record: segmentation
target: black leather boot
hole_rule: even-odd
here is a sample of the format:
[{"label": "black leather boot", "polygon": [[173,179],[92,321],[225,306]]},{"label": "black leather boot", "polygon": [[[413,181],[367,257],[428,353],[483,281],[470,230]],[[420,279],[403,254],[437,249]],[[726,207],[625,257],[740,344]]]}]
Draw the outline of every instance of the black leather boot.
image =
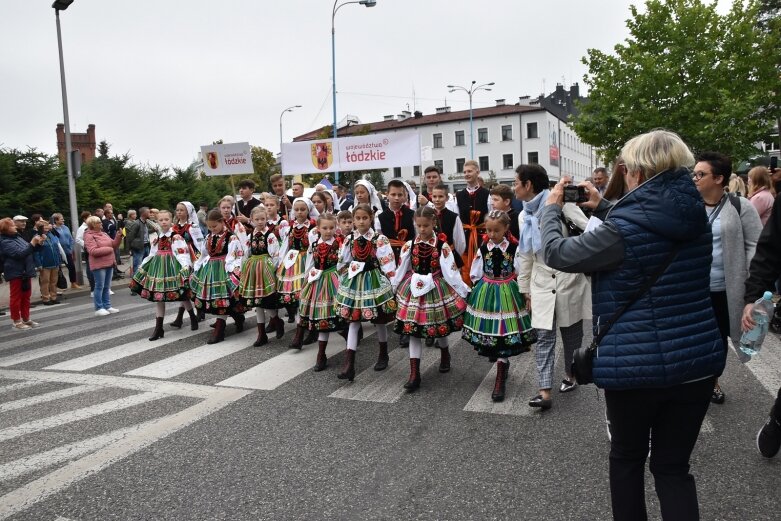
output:
[{"label": "black leather boot", "polygon": [[318,341],[318,352],[317,356],[316,363],[313,369],[314,372],[318,372],[323,371],[327,366],[327,362],[326,351],[328,341]]},{"label": "black leather boot", "polygon": [[182,327],[183,323],[184,308],[180,306],[177,312],[177,315],[174,321],[169,324],[172,327],[178,329]]},{"label": "black leather boot", "polygon": [[403,387],[410,393],[414,392],[419,388],[421,383],[420,368],[420,359],[416,358],[410,358],[410,375],[408,380]]},{"label": "black leather boot", "polygon": [[449,372],[451,367],[450,364],[451,360],[448,346],[440,349],[441,353],[441,359],[439,367],[439,372],[444,373]]},{"label": "black leather boot", "polygon": [[303,346],[302,342],[304,333],[304,329],[301,325],[296,328],[295,334],[293,339],[289,345],[289,348],[301,350]]},{"label": "black leather boot", "polygon": [[261,323],[257,323],[258,336],[256,340],[253,344],[254,347],[259,347],[268,343],[268,338],[265,331],[265,324]]},{"label": "black leather boot", "polygon": [[319,335],[318,331],[311,329],[310,328],[307,335],[303,341],[303,345],[310,345],[318,341],[318,337]]},{"label": "black leather boot", "polygon": [[374,371],[381,371],[387,368],[389,359],[387,346],[387,342],[379,342],[379,346],[380,348],[378,356],[378,360],[374,366]]},{"label": "black leather boot", "polygon": [[245,317],[243,314],[234,312],[231,315],[235,322],[236,330],[237,334],[243,331],[244,329]]},{"label": "black leather boot", "polygon": [[191,330],[198,330],[199,328],[198,323],[199,321],[194,311],[195,310],[190,309],[188,312],[189,317],[190,321],[190,326]]},{"label": "black leather boot", "polygon": [[163,317],[156,317],[156,325],[151,337],[147,340],[152,341],[165,337],[164,336],[163,323],[164,319]]},{"label": "black leather boot", "polygon": [[225,328],[226,324],[225,319],[220,318],[216,320],[212,334],[210,338],[207,342],[207,344],[214,344],[223,341],[225,337]]},{"label": "black leather boot", "polygon": [[276,324],[275,330],[276,338],[279,339],[283,337],[285,333],[285,325],[284,321],[279,316],[273,317],[271,321]]},{"label": "black leather boot", "polygon": [[497,374],[494,389],[492,395],[492,400],[495,402],[500,402],[504,400],[505,395],[506,381],[509,368],[509,361],[507,362],[497,361]]},{"label": "black leather boot", "polygon": [[347,348],[346,353],[345,363],[341,372],[336,376],[340,379],[346,379],[352,382],[355,376],[355,370],[354,366],[355,360],[355,356],[356,352]]}]

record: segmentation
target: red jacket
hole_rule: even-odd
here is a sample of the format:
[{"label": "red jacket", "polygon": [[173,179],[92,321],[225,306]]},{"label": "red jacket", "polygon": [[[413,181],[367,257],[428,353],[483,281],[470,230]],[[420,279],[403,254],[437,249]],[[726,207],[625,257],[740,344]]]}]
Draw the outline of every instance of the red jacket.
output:
[{"label": "red jacket", "polygon": [[84,234],[83,240],[85,248],[88,253],[89,259],[90,269],[95,270],[114,267],[115,261],[114,249],[118,247],[122,239],[122,234],[118,233],[113,241],[106,232],[87,229]]}]

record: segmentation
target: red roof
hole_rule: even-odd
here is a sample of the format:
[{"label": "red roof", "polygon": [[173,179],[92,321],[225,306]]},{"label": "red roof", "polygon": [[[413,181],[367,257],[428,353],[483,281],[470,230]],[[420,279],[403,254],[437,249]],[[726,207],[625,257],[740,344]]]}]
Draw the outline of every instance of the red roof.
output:
[{"label": "red roof", "polygon": [[[339,128],[337,133],[339,137],[344,137],[365,131],[367,126],[370,133],[398,129],[443,123],[455,121],[468,120],[469,116],[469,110],[449,112],[426,115],[419,117],[410,117],[403,120],[393,120],[351,125]],[[547,110],[542,107],[521,105],[501,105],[490,107],[473,109],[473,118],[478,119],[487,117]],[[326,127],[323,127],[296,137],[292,141],[303,141],[317,139]]]}]

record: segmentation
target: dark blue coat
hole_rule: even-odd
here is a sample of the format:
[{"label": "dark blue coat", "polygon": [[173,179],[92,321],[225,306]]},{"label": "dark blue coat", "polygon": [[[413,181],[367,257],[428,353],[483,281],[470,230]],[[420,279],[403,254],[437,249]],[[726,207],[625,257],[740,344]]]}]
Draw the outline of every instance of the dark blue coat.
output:
[{"label": "dark blue coat", "polygon": [[617,202],[608,214],[605,224],[614,226],[623,239],[624,251],[623,260],[617,269],[595,273],[592,279],[594,325],[596,331],[599,323],[603,324],[642,287],[643,283],[663,264],[675,244],[679,247],[677,255],[665,272],[648,291],[626,310],[601,341],[594,362],[594,381],[599,387],[608,389],[649,388],[666,387],[721,374],[725,365],[726,353],[716,324],[709,291],[712,239],[702,199],[685,169],[662,173],[646,182]]},{"label": "dark blue coat", "polygon": [[22,278],[32,278],[36,276],[35,268],[33,258],[33,246],[18,234],[11,236],[0,234],[0,261],[3,267],[3,276],[5,280],[12,280]]}]

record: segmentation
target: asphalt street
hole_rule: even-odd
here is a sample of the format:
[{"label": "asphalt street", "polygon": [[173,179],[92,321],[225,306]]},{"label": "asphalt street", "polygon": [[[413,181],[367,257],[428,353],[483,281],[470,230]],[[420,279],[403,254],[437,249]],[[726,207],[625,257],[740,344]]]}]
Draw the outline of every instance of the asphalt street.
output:
[{"label": "asphalt street", "polygon": [[[438,349],[424,350],[422,389],[411,395],[401,390],[408,373],[407,353],[391,333],[391,366],[384,372],[372,371],[378,348],[373,326],[368,326],[358,352],[358,373],[353,384],[336,378],[345,342],[333,333],[328,370],[313,374],[316,344],[299,352],[286,349],[293,332],[290,324],[284,338],[255,349],[255,314],[249,314],[245,333],[236,334],[230,319],[225,343],[205,345],[210,331],[203,322],[199,331],[166,329],[165,338],[149,343],[154,306],[117,287],[112,303],[121,313],[96,319],[87,293],[71,296],[59,306],[35,307],[32,318],[42,325],[30,332],[12,331],[5,315],[0,332],[0,519],[23,520],[314,520],[318,519],[531,520],[609,520],[608,453],[603,394],[590,385],[564,395],[554,391],[554,408],[544,413],[525,404],[537,392],[533,353],[512,358],[507,401],[494,405],[490,399],[494,375],[490,365],[459,338],[452,347],[452,372],[438,373]],[[727,396],[726,404],[711,406],[692,460],[704,520],[779,520],[781,507],[781,458],[764,460],[753,442],[781,382],[781,341],[772,335],[759,358],[743,366],[731,352],[722,384]],[[651,475],[647,473],[647,494],[651,519],[660,519]],[[563,376],[562,359],[557,355],[557,382]],[[169,304],[167,324],[175,309]]]}]

